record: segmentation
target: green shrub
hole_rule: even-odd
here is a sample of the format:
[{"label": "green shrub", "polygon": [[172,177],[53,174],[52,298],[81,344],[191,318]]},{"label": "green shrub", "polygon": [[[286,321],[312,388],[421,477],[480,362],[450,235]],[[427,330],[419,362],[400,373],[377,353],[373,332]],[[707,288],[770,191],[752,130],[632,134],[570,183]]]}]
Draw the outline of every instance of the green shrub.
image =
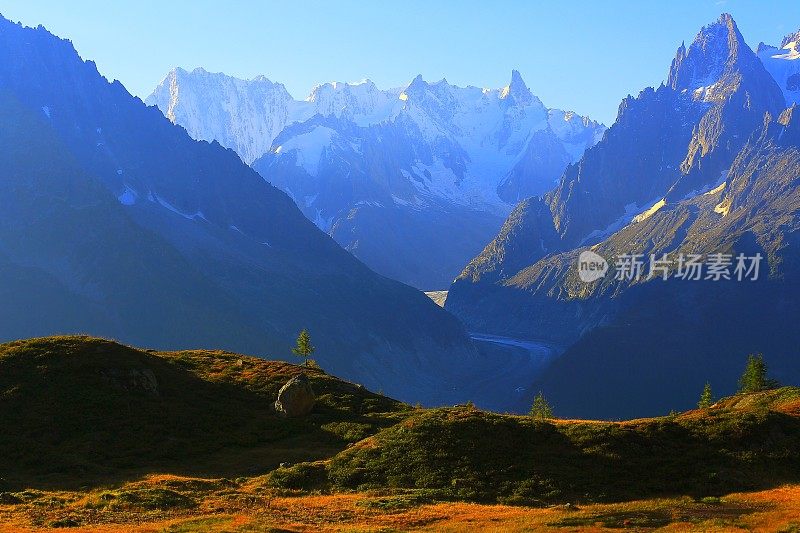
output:
[{"label": "green shrub", "polygon": [[325,462],[307,462],[285,467],[279,468],[270,473],[266,483],[268,487],[279,489],[302,490],[306,491],[324,489],[327,485],[327,472]]}]

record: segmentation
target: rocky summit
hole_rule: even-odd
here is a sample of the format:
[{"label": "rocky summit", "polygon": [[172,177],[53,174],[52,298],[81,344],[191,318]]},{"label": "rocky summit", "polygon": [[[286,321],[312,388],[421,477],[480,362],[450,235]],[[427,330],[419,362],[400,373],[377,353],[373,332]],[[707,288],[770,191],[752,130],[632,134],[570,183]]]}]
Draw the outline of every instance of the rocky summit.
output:
[{"label": "rocky summit", "polygon": [[[532,388],[545,390],[577,416],[638,416],[662,410],[677,402],[690,406],[696,392],[712,374],[730,377],[737,371],[743,356],[756,345],[770,348],[776,365],[789,381],[800,378],[792,353],[798,340],[792,317],[797,315],[797,204],[798,147],[794,135],[796,116],[771,72],[747,44],[730,14],[701,29],[690,46],[680,45],[663,84],[622,101],[617,119],[600,142],[564,172],[557,187],[544,197],[520,203],[492,242],[468,264],[449,290],[446,307],[474,330],[559,343],[566,351]],[[751,257],[764,256],[760,279],[754,283],[717,283],[707,276],[695,284],[676,278],[687,254]],[[614,267],[622,256],[639,257],[642,276],[607,276],[587,284],[577,273],[581,253],[589,250]],[[661,261],[657,271],[651,265],[651,256]],[[647,394],[656,387],[662,394]]]}]

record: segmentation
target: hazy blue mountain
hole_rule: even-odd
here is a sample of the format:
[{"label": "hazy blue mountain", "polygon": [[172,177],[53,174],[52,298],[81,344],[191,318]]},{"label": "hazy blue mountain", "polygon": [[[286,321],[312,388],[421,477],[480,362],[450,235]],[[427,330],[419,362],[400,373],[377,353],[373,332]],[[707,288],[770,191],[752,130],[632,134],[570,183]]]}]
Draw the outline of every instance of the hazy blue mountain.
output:
[{"label": "hazy blue mountain", "polygon": [[0,285],[0,339],[68,332],[86,332],[159,348],[215,347],[274,357],[287,357],[297,331],[306,326],[312,333],[319,363],[334,372],[413,401],[444,402],[464,399],[445,384],[455,380],[456,362],[475,355],[461,324],[418,291],[374,273],[307,220],[288,197],[246,166],[231,149],[191,139],[184,129],[167,121],[160,111],[131,96],[119,82],[108,83],[91,61],[82,61],[69,41],[58,39],[42,28],[26,28],[3,19],[0,23],[0,131],[3,178],[0,182],[0,268],[6,281]]}]

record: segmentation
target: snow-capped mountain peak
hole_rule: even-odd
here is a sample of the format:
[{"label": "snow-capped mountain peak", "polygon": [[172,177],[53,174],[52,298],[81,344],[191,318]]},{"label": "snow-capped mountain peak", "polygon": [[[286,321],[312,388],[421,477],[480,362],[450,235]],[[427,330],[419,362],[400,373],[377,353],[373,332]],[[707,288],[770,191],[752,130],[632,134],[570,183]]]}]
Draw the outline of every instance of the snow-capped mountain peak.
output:
[{"label": "snow-capped mountain peak", "polygon": [[781,48],[788,51],[794,60],[800,56],[800,29],[796,32],[788,35],[782,40],[781,44]]},{"label": "snow-capped mountain peak", "polygon": [[244,162],[250,163],[269,149],[272,141],[294,117],[296,109],[291,96],[282,84],[273,82],[264,76],[259,76],[250,80],[243,80],[220,73],[211,73],[202,68],[197,68],[190,72],[178,67],[169,72],[156,89],[145,101],[148,105],[156,105],[172,122],[182,125],[194,139],[210,141],[215,140],[224,146],[234,149]]},{"label": "snow-capped mountain peak", "polygon": [[397,95],[378,89],[374,83],[368,78],[356,83],[332,82],[321,84],[314,87],[305,101],[312,105],[314,113],[326,116],[343,116],[363,125],[383,121],[391,112],[391,107],[397,99]]},{"label": "snow-capped mountain peak", "polygon": [[762,42],[757,48],[757,52],[760,57],[764,56],[769,58],[787,60],[793,60],[800,59],[800,30],[784,37],[779,47],[768,45]]},{"label": "snow-capped mountain peak", "polygon": [[512,70],[511,80],[508,86],[504,87],[501,91],[500,95],[500,99],[505,100],[511,100],[518,105],[528,105],[532,103],[534,96],[523,80],[518,70]]},{"label": "snow-capped mountain peak", "polygon": [[757,50],[758,56],[766,68],[781,88],[787,105],[800,104],[800,31],[788,35],[782,40],[780,48],[760,43]]},{"label": "snow-capped mountain peak", "polygon": [[462,98],[457,97],[459,93],[463,94],[463,88],[452,86],[447,83],[446,79],[431,83],[425,81],[422,76],[418,74],[401,94],[400,98],[407,104],[413,104],[422,108],[428,113],[438,115],[445,121],[456,112],[460,106]]}]

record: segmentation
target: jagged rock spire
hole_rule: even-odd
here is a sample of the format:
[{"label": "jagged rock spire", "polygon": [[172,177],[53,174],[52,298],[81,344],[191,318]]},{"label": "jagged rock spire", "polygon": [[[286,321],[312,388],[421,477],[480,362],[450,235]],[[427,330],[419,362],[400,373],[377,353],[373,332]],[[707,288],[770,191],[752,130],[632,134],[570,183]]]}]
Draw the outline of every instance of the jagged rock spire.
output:
[{"label": "jagged rock spire", "polygon": [[702,28],[688,48],[688,50],[683,42],[677,51],[668,75],[667,85],[677,90],[688,89],[692,90],[715,83],[723,76],[726,70],[730,68],[738,61],[740,52],[748,48],[731,15],[724,12],[717,21]]},{"label": "jagged rock spire", "polygon": [[501,99],[512,99],[516,104],[525,105],[531,103],[533,99],[533,95],[523,80],[518,70],[514,69],[511,74],[511,80],[508,86],[503,89],[501,93]]}]

